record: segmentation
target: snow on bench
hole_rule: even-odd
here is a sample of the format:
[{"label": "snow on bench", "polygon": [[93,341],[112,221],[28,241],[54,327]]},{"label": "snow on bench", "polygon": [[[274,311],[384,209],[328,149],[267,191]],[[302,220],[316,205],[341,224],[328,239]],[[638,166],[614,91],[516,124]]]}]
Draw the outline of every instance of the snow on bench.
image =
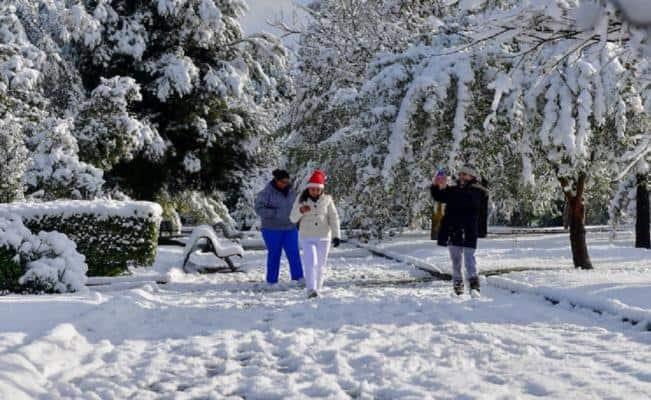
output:
[{"label": "snow on bench", "polygon": [[229,241],[219,239],[211,226],[206,225],[202,225],[195,228],[188,239],[184,250],[183,259],[183,269],[186,270],[190,257],[197,249],[204,253],[212,253],[216,256],[224,261],[233,272],[237,269],[230,258],[236,256],[243,257],[244,251],[240,245]]}]

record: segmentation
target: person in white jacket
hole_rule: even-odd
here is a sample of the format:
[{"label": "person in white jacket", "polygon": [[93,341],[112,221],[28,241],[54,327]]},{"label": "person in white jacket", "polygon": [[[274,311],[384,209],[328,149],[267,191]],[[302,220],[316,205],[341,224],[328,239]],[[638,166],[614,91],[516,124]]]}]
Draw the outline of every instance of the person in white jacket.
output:
[{"label": "person in white jacket", "polygon": [[299,234],[304,268],[306,289],[310,298],[318,296],[323,286],[324,280],[324,271],[331,242],[335,248],[340,245],[340,224],[338,214],[332,197],[324,193],[326,176],[322,171],[316,170],[311,177],[304,191],[296,200],[290,214],[290,221],[299,224]]}]

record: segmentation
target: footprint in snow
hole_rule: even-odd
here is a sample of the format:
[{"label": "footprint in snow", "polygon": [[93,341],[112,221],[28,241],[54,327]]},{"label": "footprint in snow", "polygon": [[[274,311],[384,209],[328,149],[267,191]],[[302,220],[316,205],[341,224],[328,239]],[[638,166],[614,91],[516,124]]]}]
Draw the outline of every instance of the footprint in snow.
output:
[{"label": "footprint in snow", "polygon": [[218,375],[224,374],[225,370],[225,365],[221,364],[207,364],[205,367],[206,371],[206,375],[209,379]]},{"label": "footprint in snow", "polygon": [[282,373],[293,373],[298,371],[301,364],[300,360],[296,358],[287,358],[289,359],[284,359],[279,362],[278,365],[278,371]]},{"label": "footprint in snow", "polygon": [[504,378],[497,375],[490,375],[485,378],[485,380],[488,382],[497,385],[503,385],[507,383],[507,382]]},{"label": "footprint in snow", "polygon": [[525,388],[528,393],[534,396],[549,396],[551,393],[546,387],[541,384],[534,382],[530,381],[525,384]]},{"label": "footprint in snow", "polygon": [[246,366],[250,360],[254,357],[254,353],[250,352],[244,352],[246,353],[241,353],[235,356],[234,359],[238,361],[244,366]]},{"label": "footprint in snow", "polygon": [[176,391],[179,392],[183,392],[192,387],[191,385],[187,384],[180,384],[179,386],[178,384]]}]

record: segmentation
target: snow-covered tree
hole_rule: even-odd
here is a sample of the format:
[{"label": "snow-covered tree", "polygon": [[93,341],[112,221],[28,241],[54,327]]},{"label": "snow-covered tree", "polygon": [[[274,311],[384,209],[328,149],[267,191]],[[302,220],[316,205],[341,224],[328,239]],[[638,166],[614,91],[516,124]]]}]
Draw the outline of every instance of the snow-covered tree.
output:
[{"label": "snow-covered tree", "polygon": [[143,122],[129,112],[128,107],[134,103],[142,100],[139,86],[133,78],[123,77],[115,77],[110,79],[101,79],[100,83],[91,93],[89,100],[84,103],[75,119],[75,132],[82,154],[87,154],[84,158],[103,169],[108,170],[121,161],[127,161],[133,158],[136,154],[144,152],[153,159],[161,157],[165,150],[166,145],[154,127],[147,121]]},{"label": "snow-covered tree", "polygon": [[27,163],[27,152],[22,135],[18,130],[18,124],[8,121],[4,119],[0,119],[0,202],[10,202],[19,197],[23,193],[22,180]]},{"label": "snow-covered tree", "polygon": [[25,125],[39,120],[44,114],[43,108],[44,101],[37,88],[41,75],[39,71],[43,66],[44,54],[29,41],[13,6],[3,3],[0,8],[0,76],[0,201],[7,202],[22,197],[23,192],[22,179],[24,171],[27,165],[27,150],[25,146],[23,130]]},{"label": "snow-covered tree", "polygon": [[[522,127],[519,141],[529,146],[522,153],[524,161],[532,163],[543,163],[551,167],[562,188],[569,206],[570,235],[575,267],[592,268],[585,238],[585,193],[589,181],[596,176],[613,173],[617,168],[617,157],[632,139],[644,133],[648,125],[648,116],[643,109],[643,99],[639,77],[639,58],[631,57],[637,50],[629,42],[609,41],[613,24],[608,13],[596,14],[597,23],[583,23],[587,13],[576,4],[548,1],[537,3],[519,3],[505,11],[493,10],[485,18],[484,37],[493,31],[493,39],[503,44],[506,52],[508,78],[496,82],[493,110],[500,114],[499,105],[508,110],[520,108],[526,112],[509,118],[509,123]],[[490,128],[493,116],[485,124]]]},{"label": "snow-covered tree", "polygon": [[[243,0],[134,1],[80,1],[71,8],[68,17],[68,29],[77,47],[80,59],[78,64],[86,89],[92,92],[87,111],[82,111],[80,146],[89,145],[100,152],[88,155],[99,156],[103,166],[114,165],[107,172],[108,181],[123,187],[138,197],[152,199],[161,189],[176,193],[195,188],[208,193],[237,188],[239,171],[246,171],[260,153],[259,138],[274,130],[276,115],[291,94],[291,83],[286,72],[286,52],[277,39],[265,33],[244,37],[238,19],[247,8]],[[119,138],[120,142],[110,143],[111,148],[100,149],[106,135]],[[113,110],[110,118],[102,115],[103,108]]]},{"label": "snow-covered tree", "polygon": [[338,172],[331,187],[350,191],[343,202],[351,207],[352,220],[365,219],[372,224],[412,224],[426,208],[426,187],[435,168],[443,166],[453,169],[463,162],[474,162],[489,180],[500,211],[510,213],[525,200],[535,212],[553,210],[562,195],[569,204],[572,248],[576,267],[591,268],[585,241],[585,199],[603,203],[610,187],[609,177],[619,165],[618,157],[635,137],[644,134],[649,115],[642,112],[642,101],[639,48],[635,29],[621,26],[615,11],[599,2],[591,18],[582,1],[527,1],[461,1],[437,19],[437,29],[428,34],[414,35],[405,40],[412,46],[389,54],[376,53],[362,83],[336,87],[324,104],[336,126],[326,125],[323,131],[294,130],[293,141],[301,144],[298,164],[308,166],[316,163]]},{"label": "snow-covered tree", "polygon": [[26,127],[26,136],[25,141],[30,152],[28,165],[23,178],[27,194],[33,197],[45,200],[53,200],[59,198],[90,199],[98,197],[102,194],[104,181],[101,170],[79,160],[79,150],[76,139],[72,134],[72,121],[49,118],[40,123]]},{"label": "snow-covered tree", "polygon": [[[296,80],[299,86],[292,128],[290,160],[301,175],[314,165],[333,171],[329,186],[347,207],[351,225],[381,230],[388,226],[418,226],[428,223],[431,206],[427,188],[436,169],[443,167],[452,172],[464,162],[475,163],[490,182],[495,201],[494,221],[503,221],[522,211],[521,200],[525,195],[533,201],[529,213],[543,213],[551,208],[554,191],[546,190],[549,185],[523,188],[519,144],[508,135],[491,135],[483,131],[483,122],[490,110],[494,91],[487,86],[497,77],[501,67],[496,58],[499,49],[473,47],[465,27],[473,16],[460,8],[436,6],[431,2],[420,10],[412,30],[401,26],[400,35],[392,31],[394,16],[368,21],[369,42],[378,37],[373,32],[387,27],[388,37],[379,40],[372,56],[344,57],[332,49],[342,48],[353,54],[361,54],[360,45],[337,36],[340,30],[346,31],[355,25],[344,18],[325,18],[321,21],[335,33],[313,41],[309,29],[303,47],[306,67]],[[333,62],[327,62],[311,55],[315,53],[333,54]],[[323,29],[317,24],[310,29],[316,32]],[[341,2],[362,6],[361,2]],[[316,81],[317,87],[304,89]],[[406,13],[402,18],[409,19],[413,14]],[[385,6],[397,3],[384,1]],[[348,59],[357,60],[349,65]],[[364,26],[363,20],[356,26]],[[466,46],[464,51],[455,50]]]},{"label": "snow-covered tree", "polygon": [[441,14],[444,7],[441,0],[410,1],[400,0],[377,0],[359,1],[338,0],[312,2],[309,8],[310,22],[300,34],[296,68],[296,97],[289,110],[284,128],[290,135],[290,163],[293,169],[303,167],[315,149],[315,145],[331,136],[355,118],[355,113],[345,103],[354,97],[363,84],[368,66],[379,53],[400,51],[406,48],[414,37],[430,30],[439,23],[436,16]]},{"label": "snow-covered tree", "polygon": [[[30,194],[46,199],[58,197],[70,197],[85,198],[100,195],[103,182],[100,171],[79,161],[76,139],[71,134],[69,121],[57,121],[60,115],[74,115],[76,111],[72,105],[75,98],[74,71],[63,58],[63,51],[54,38],[61,37],[53,27],[59,26],[47,18],[56,18],[61,2],[51,2],[40,7],[34,2],[12,1],[0,6],[0,21],[3,28],[0,32],[0,127],[2,146],[2,201],[9,201]],[[68,79],[60,79],[65,75]]]},{"label": "snow-covered tree", "polygon": [[38,89],[41,95],[47,99],[47,111],[59,117],[68,117],[77,112],[80,104],[86,97],[80,77],[70,50],[70,35],[66,28],[65,20],[71,2],[64,0],[7,0],[13,7],[27,39],[42,55],[42,61],[38,69],[39,74]]},{"label": "snow-covered tree", "polygon": [[651,248],[649,193],[649,176],[651,172],[651,135],[648,130],[651,129],[651,124],[647,124],[646,134],[641,134],[629,140],[629,149],[619,159],[620,166],[617,178],[619,184],[610,204],[609,212],[610,216],[610,221],[613,226],[613,233],[620,224],[631,221],[634,215],[636,229],[635,246],[642,248]]}]

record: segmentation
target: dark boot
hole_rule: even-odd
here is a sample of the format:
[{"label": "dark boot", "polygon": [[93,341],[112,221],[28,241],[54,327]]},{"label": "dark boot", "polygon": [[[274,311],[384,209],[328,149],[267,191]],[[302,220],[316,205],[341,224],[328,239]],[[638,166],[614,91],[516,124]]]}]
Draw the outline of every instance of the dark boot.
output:
[{"label": "dark boot", "polygon": [[470,277],[469,280],[470,289],[473,290],[477,290],[475,291],[480,292],[480,282],[478,277]]},{"label": "dark boot", "polygon": [[464,292],[464,284],[462,280],[458,280],[460,281],[454,281],[453,284],[453,289],[455,294],[458,295],[462,295]]}]

